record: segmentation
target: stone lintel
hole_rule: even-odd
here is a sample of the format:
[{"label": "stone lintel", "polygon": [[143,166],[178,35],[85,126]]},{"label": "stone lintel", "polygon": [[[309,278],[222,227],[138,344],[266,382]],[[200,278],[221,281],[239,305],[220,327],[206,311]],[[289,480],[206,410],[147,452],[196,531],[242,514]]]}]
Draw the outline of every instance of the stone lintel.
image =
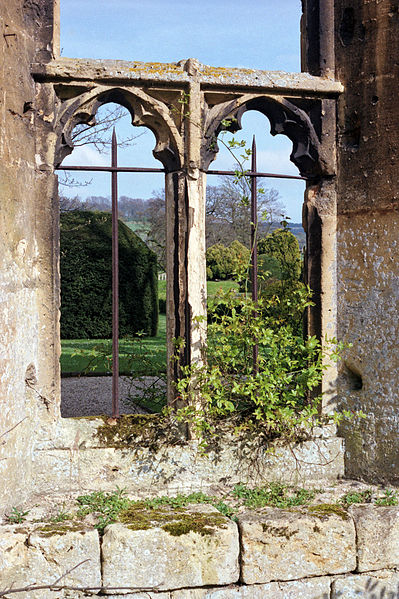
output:
[{"label": "stone lintel", "polygon": [[303,95],[307,97],[335,97],[344,91],[343,85],[339,82],[332,79],[313,76],[307,73],[288,73],[281,71],[267,71],[251,69],[222,67],[215,67],[204,65],[193,59],[179,61],[178,63],[165,63],[109,60],[60,58],[47,64],[32,64],[32,75],[38,80],[53,81],[118,82],[123,85],[131,85],[134,81],[150,84],[156,83],[169,86],[174,84],[181,88],[185,88],[192,77],[199,79],[203,89],[210,90],[215,89],[258,90],[264,93],[281,93],[289,95]]}]

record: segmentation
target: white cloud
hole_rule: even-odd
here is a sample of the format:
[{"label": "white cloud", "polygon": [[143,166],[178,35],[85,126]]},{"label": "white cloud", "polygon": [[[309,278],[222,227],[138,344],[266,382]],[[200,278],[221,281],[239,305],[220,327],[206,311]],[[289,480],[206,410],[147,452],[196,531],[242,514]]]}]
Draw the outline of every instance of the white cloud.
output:
[{"label": "white cloud", "polygon": [[110,166],[110,156],[106,154],[101,154],[94,147],[87,145],[79,146],[74,149],[71,155],[64,159],[63,166],[71,165],[84,166]]}]

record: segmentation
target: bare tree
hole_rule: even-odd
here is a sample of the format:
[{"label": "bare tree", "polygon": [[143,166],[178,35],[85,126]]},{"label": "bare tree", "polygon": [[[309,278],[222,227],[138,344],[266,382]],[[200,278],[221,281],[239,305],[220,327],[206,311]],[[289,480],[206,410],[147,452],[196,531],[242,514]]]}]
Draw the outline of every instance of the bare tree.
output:
[{"label": "bare tree", "polygon": [[157,256],[158,263],[161,269],[166,270],[166,217],[165,194],[164,190],[153,191],[152,197],[147,202],[146,218],[148,225],[147,235],[145,239],[146,244],[154,251]]},{"label": "bare tree", "polygon": [[[112,131],[114,126],[127,116],[127,111],[123,106],[112,104],[109,106],[105,106],[97,113],[94,125],[82,124],[76,126],[73,131],[71,137],[73,144],[75,148],[86,145],[91,145],[101,154],[107,152],[111,145]],[[90,184],[92,180],[79,181],[68,172],[64,171],[59,175],[59,184],[65,187],[83,187]],[[136,134],[124,137],[118,140],[118,148],[128,147],[134,144],[139,137],[145,134],[145,130]]]},{"label": "bare tree", "polygon": [[[112,131],[114,126],[122,119],[127,116],[127,111],[123,106],[112,104],[111,107],[105,105],[96,118],[95,125],[81,124],[75,127],[72,134],[72,140],[75,147],[92,144],[99,153],[105,153],[111,145]],[[132,145],[140,136],[144,135],[145,131],[140,132],[140,133],[122,138],[118,140],[118,147],[123,148]]]},{"label": "bare tree", "polygon": [[[230,176],[222,176],[220,180],[220,184],[216,186],[208,186],[206,202],[206,237],[207,247],[220,242],[227,246],[236,239],[249,248],[250,245],[250,205],[248,183],[244,178],[238,180]],[[258,208],[259,232],[265,236],[269,231],[273,222],[279,221],[284,211],[284,207],[281,201],[277,190],[264,188],[262,193],[258,193]],[[262,180],[259,179],[258,184],[259,191],[262,191]]]},{"label": "bare tree", "polygon": [[[247,183],[240,179],[236,185],[232,176],[219,177],[221,182],[218,186],[208,186],[206,200],[206,237],[207,247],[219,243],[227,245],[238,239],[246,247],[250,248],[250,210]],[[146,203],[143,220],[148,222],[147,236],[144,241],[157,254],[159,266],[165,269],[166,225],[164,190],[157,190]],[[281,220],[284,209],[277,190],[273,189],[265,189],[263,193],[259,194],[258,202],[259,218],[259,233],[263,236],[267,235],[273,223]]]}]

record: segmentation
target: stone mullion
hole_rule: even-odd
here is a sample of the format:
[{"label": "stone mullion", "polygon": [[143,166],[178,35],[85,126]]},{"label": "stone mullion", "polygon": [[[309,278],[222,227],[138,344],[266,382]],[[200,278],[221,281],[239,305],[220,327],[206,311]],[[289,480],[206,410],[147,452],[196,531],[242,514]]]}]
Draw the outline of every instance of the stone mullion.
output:
[{"label": "stone mullion", "polygon": [[[330,353],[331,347],[330,340],[336,337],[337,282],[336,277],[336,230],[337,226],[335,181],[325,180],[319,183],[308,185],[305,195],[304,216],[303,223],[307,236],[305,271],[307,282],[313,293],[312,298],[314,305],[307,309],[306,333],[319,338],[324,352]],[[336,401],[336,390],[337,364],[324,355],[323,360],[326,368],[323,374],[323,378],[320,390],[323,394],[321,410],[324,414],[334,410]]]},{"label": "stone mullion", "polygon": [[[176,171],[166,174],[166,251],[167,273],[167,325],[166,329],[167,337],[168,405],[176,405],[176,394],[175,383],[180,376],[181,368],[190,362],[190,338],[187,313],[187,187],[184,171]],[[177,348],[176,341],[180,340],[182,344]]]},{"label": "stone mullion", "polygon": [[[192,78],[184,107],[184,151],[183,168],[177,172],[169,173],[166,178],[167,228],[167,310],[168,368],[169,373],[168,398],[169,405],[180,405],[174,383],[178,380],[182,366],[202,363],[206,337],[206,274],[205,251],[205,210],[206,176],[201,170],[201,145],[203,133],[202,116],[202,98],[200,84],[195,75],[195,63],[193,60],[188,66]],[[181,339],[185,345],[180,346],[176,356],[175,339]]]},{"label": "stone mullion", "polygon": [[206,175],[201,169],[201,149],[204,132],[203,117],[203,98],[199,76],[196,71],[197,65],[196,61],[190,60],[187,66],[188,71],[191,76],[188,104],[188,114],[186,118],[186,174],[188,213],[187,276],[188,307],[190,322],[190,359],[192,364],[202,364],[204,347],[206,342],[206,298],[207,288],[206,284],[205,231]]}]

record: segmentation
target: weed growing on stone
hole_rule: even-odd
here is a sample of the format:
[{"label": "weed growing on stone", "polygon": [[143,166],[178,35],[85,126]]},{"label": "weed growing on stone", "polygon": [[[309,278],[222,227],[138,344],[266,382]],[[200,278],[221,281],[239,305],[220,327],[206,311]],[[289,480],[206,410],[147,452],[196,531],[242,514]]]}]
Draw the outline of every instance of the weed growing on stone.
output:
[{"label": "weed growing on stone", "polygon": [[354,504],[371,503],[372,499],[372,489],[365,489],[367,490],[356,492],[349,492],[343,495],[340,499],[340,503],[341,503],[347,506]]},{"label": "weed growing on stone", "polygon": [[94,514],[98,517],[95,526],[99,531],[103,531],[108,524],[115,522],[120,511],[127,508],[132,502],[126,496],[124,489],[117,488],[115,492],[107,493],[101,491],[77,497],[77,503],[81,506],[77,512],[77,516],[82,518],[90,514]]},{"label": "weed growing on stone", "polygon": [[379,506],[397,506],[399,502],[398,496],[397,492],[391,489],[385,489],[383,497],[379,498],[375,501],[375,504]]},{"label": "weed growing on stone", "polygon": [[303,488],[291,488],[286,485],[279,483],[270,483],[265,486],[251,489],[239,482],[233,489],[233,496],[241,500],[246,507],[255,508],[267,506],[271,506],[281,508],[285,508],[309,504],[315,497],[317,491],[311,490],[307,490]]},{"label": "weed growing on stone", "polygon": [[9,523],[14,524],[18,524],[24,522],[26,519],[26,517],[29,513],[29,511],[21,511],[19,510],[15,507],[13,507],[10,513],[6,517]]},{"label": "weed growing on stone", "polygon": [[[279,438],[290,444],[310,435],[313,426],[319,423],[318,412],[319,396],[309,400],[309,396],[320,384],[326,365],[325,357],[336,360],[342,347],[334,340],[330,340],[330,350],[322,349],[320,342],[313,336],[305,340],[294,331],[290,325],[276,320],[272,313],[277,298],[261,298],[255,303],[250,298],[231,293],[219,296],[213,307],[208,309],[208,334],[205,361],[180,368],[180,377],[176,384],[177,395],[183,407],[177,410],[177,420],[189,423],[205,449],[212,442],[219,426],[231,422],[237,435],[257,433],[258,437],[267,437],[268,441]],[[291,304],[302,313],[311,302],[307,293],[290,298]],[[256,370],[251,359],[255,339],[259,350]],[[183,340],[177,343],[176,360],[182,350]]]},{"label": "weed growing on stone", "polygon": [[55,523],[59,523],[68,520],[72,519],[73,517],[71,513],[67,512],[66,512],[63,507],[57,514],[50,518],[50,522]]}]

